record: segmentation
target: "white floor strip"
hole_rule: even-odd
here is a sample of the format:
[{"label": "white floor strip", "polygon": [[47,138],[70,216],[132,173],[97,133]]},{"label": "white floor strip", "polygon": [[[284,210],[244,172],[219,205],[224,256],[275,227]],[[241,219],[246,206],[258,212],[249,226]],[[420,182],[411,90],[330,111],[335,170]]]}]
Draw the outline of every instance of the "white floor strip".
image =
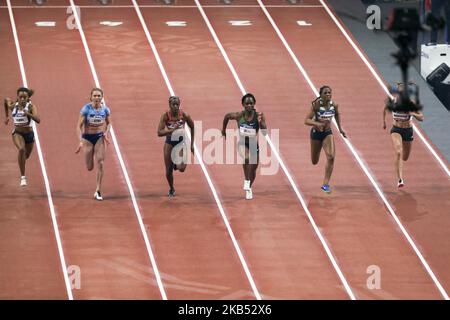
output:
[{"label": "white floor strip", "polygon": [[[361,168],[368,178],[384,203],[400,229],[430,276],[442,295],[448,301],[449,297],[425,259],[404,227],[392,207],[375,180],[353,146],[349,139],[346,139],[339,135],[343,140],[357,161]],[[270,14],[264,5],[261,0],[257,0],[266,16],[295,63],[316,96],[319,96],[319,93],[297,57],[292,50],[278,27],[272,18]],[[336,121],[333,118],[333,123],[337,129]]]},{"label": "white floor strip", "polygon": [[[131,198],[136,215],[147,250],[160,292],[163,300],[167,300],[167,297],[156,262],[147,232],[142,217],[128,173],[124,162],[122,156],[116,136],[112,125],[110,130],[112,139],[118,158]],[[100,88],[100,85],[94,64],[92,58],[84,33],[76,7],[73,0],[70,0],[70,2],[73,12],[80,34],[92,74],[96,86]]]},{"label": "white floor strip", "polygon": [[[73,300],[71,285],[68,275],[66,263],[57,221],[56,214],[52,197],[50,185],[46,169],[39,137],[36,125],[33,120],[33,129],[35,134],[36,146],[41,167],[47,195],[53,227],[58,250],[62,271],[64,278],[68,299]],[[28,87],[28,82],[26,76],[22,55],[17,32],[13,13],[10,0],[6,0],[10,18],[12,30],[15,42],[16,48],[20,69],[22,79],[24,87]]]},{"label": "white floor strip", "polygon": [[[201,154],[195,145],[194,147],[196,155],[207,181],[220,212],[222,218],[226,227],[233,244],[250,285],[257,300],[261,300],[262,298],[257,288],[254,280],[243,255],[237,240],[231,227],[228,220],[216,190],[204,163]],[[155,45],[147,25],[139,7],[136,1],[132,0],[134,7],[142,26],[148,41],[164,79],[167,87],[171,95],[175,95],[175,92],[170,82]],[[186,130],[189,139],[191,139],[190,132]]]},{"label": "white floor strip", "polygon": [[[308,208],[304,199],[296,185],[286,166],[280,156],[276,148],[273,144],[268,135],[265,135],[266,138],[272,150],[280,164],[294,191],[307,215],[309,220],[325,251],[341,281],[344,286],[347,293],[352,300],[356,299],[354,294],[341,270],[328,245],[320,231]],[[237,73],[211,24],[201,5],[198,0],[195,0],[198,8],[209,30],[225,60],[236,82],[240,89],[242,94],[247,93]]]}]

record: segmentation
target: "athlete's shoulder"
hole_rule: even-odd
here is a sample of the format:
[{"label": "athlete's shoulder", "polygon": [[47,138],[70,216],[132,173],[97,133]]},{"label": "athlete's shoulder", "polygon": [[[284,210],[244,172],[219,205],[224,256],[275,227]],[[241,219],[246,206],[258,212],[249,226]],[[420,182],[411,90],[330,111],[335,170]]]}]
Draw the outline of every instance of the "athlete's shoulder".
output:
[{"label": "athlete's shoulder", "polygon": [[81,114],[86,115],[92,107],[93,106],[89,103],[86,104],[82,107],[80,112]]},{"label": "athlete's shoulder", "polygon": [[109,116],[111,112],[109,107],[105,104],[103,104],[103,108],[108,116]]}]

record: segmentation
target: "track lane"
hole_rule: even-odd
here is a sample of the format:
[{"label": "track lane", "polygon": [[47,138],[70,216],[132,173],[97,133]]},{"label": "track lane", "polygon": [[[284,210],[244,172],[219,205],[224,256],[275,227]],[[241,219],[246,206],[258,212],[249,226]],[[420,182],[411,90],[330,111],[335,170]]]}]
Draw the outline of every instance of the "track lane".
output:
[{"label": "track lane", "polygon": [[[8,126],[4,126],[4,113],[2,109],[0,129],[0,144],[2,148],[0,155],[0,192],[1,196],[0,205],[0,261],[2,261],[0,269],[0,299],[67,299],[67,295],[50,217],[50,212],[39,162],[35,149],[27,162],[26,171],[28,182],[28,187],[19,187],[19,181],[20,175],[17,163],[17,150],[11,140],[12,118]],[[14,40],[11,31],[11,25],[7,9],[0,9],[0,40],[3,48],[0,63],[1,74],[0,79],[0,97],[2,101],[5,96],[14,98],[16,94],[16,89],[22,85]],[[0,6],[6,5],[5,1],[0,1]]]},{"label": "track lane", "polygon": [[[36,89],[36,103],[41,106],[40,110],[44,125],[42,127],[42,145],[48,166],[49,177],[52,185],[55,205],[60,223],[61,234],[68,264],[79,266],[81,270],[81,289],[73,291],[76,299],[156,299],[160,298],[145,250],[144,243],[135,219],[128,192],[123,182],[113,150],[108,147],[104,183],[105,202],[95,202],[92,197],[95,183],[95,174],[88,173],[84,166],[84,159],[80,156],[76,156],[71,146],[76,146],[75,126],[81,106],[85,103],[93,85],[77,31],[67,29],[66,24],[67,14],[65,9],[42,10],[16,9],[15,13],[17,26],[25,64],[31,87]],[[56,21],[56,28],[35,28],[34,21]]]},{"label": "track lane", "polygon": [[[410,159],[404,166],[404,171],[406,186],[403,190],[397,190],[393,161],[393,151],[388,131],[383,131],[381,117],[385,94],[376,81],[337,28],[323,8],[283,10],[279,8],[270,8],[269,11],[314,83],[326,83],[334,87],[335,99],[342,104],[347,131],[359,153],[365,160],[372,173],[408,231],[444,287],[448,290],[450,282],[450,274],[446,265],[450,258],[449,254],[450,238],[447,233],[450,223],[448,212],[450,205],[450,187],[448,179],[434,157],[429,152],[421,141],[416,137]],[[314,28],[302,29],[295,27],[295,20],[305,20],[313,24]],[[323,50],[317,39],[326,39],[333,49],[331,56],[329,51]],[[301,43],[309,43],[302,47]],[[364,112],[360,111],[364,106]]]},{"label": "track lane", "polygon": [[[288,299],[313,298],[344,299],[348,298],[323,250],[308,223],[302,215],[302,209],[281,173],[272,176],[258,177],[254,188],[255,197],[254,201],[246,201],[242,187],[242,165],[223,165],[213,164],[208,167],[222,197],[224,205],[245,255],[258,287],[265,298],[279,298]],[[203,129],[212,129],[221,127],[224,113],[240,109],[240,93],[212,39],[201,17],[196,9],[152,9],[142,8],[141,10],[148,25],[167,71],[173,85],[195,119],[203,119]],[[181,21],[186,21],[189,27],[168,29],[164,21]],[[274,220],[274,212],[279,213]],[[188,74],[190,81],[185,81]]]},{"label": "track lane", "polygon": [[[280,150],[287,164],[297,179],[297,183],[305,193],[311,211],[318,221],[352,287],[356,288],[358,298],[370,299],[388,298],[438,298],[439,294],[423,270],[417,258],[397,231],[394,225],[387,215],[382,203],[341,139],[334,133],[337,153],[332,183],[333,192],[332,196],[323,195],[320,190],[325,161],[323,155],[319,168],[314,168],[310,163],[309,128],[303,125],[304,118],[309,110],[310,103],[315,97],[307,84],[292,71],[295,67],[261,10],[255,9],[240,10],[233,8],[227,10],[204,8],[213,24],[241,79],[248,90],[256,94],[261,109],[265,112],[272,127],[282,129]],[[381,268],[383,283],[382,290],[370,290],[366,284],[368,276],[367,269],[371,266],[377,266]],[[249,20],[253,25],[246,27],[233,27],[227,22],[233,20]],[[237,50],[245,46],[246,50]]]},{"label": "track lane", "polygon": [[[106,100],[117,111],[114,124],[118,138],[122,143],[123,153],[127,163],[146,225],[150,231],[158,261],[168,292],[168,299],[255,299],[221,220],[210,190],[198,165],[189,165],[185,173],[174,172],[177,195],[172,201],[167,198],[167,185],[162,153],[164,138],[158,138],[156,132],[161,114],[168,109],[167,104],[169,93],[147,42],[134,8],[118,10],[106,8],[102,9],[83,9],[81,15],[84,19],[83,27],[101,83],[107,93]],[[100,21],[123,21],[123,25],[116,27],[101,26]],[[191,108],[182,99],[182,105],[189,114]],[[117,48],[118,41],[122,45]]]}]

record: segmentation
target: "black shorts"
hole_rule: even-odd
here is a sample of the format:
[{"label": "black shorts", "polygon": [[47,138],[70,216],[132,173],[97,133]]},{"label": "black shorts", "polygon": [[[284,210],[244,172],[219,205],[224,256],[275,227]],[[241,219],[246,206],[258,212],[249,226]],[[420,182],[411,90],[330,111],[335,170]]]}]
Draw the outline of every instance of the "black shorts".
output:
[{"label": "black shorts", "polygon": [[176,137],[174,137],[172,141],[172,135],[167,135],[166,138],[165,142],[173,147],[174,147],[180,143],[184,142],[184,138],[183,136],[179,136],[177,141]]},{"label": "black shorts", "polygon": [[34,133],[33,131],[29,132],[24,132],[26,133],[15,131],[13,131],[12,135],[17,134],[21,135],[24,138],[25,144],[30,144],[35,142]]},{"label": "black shorts", "polygon": [[410,142],[413,141],[413,129],[412,127],[406,128],[401,128],[394,126],[393,126],[390,132],[391,134],[393,133],[397,133],[401,135],[402,139],[402,141],[406,141]]},{"label": "black shorts", "polygon": [[322,142],[328,135],[332,135],[332,130],[330,129],[327,130],[322,132],[317,130],[314,128],[312,128],[310,134],[310,138],[313,140],[318,140]]},{"label": "black shorts", "polygon": [[100,133],[92,134],[82,134],[82,138],[90,142],[91,144],[95,146],[97,141],[104,136],[104,133],[102,132],[98,132]]},{"label": "black shorts", "polygon": [[[238,142],[238,151],[243,145],[248,151],[249,149],[249,155],[248,164],[258,164],[259,146],[258,141],[254,141],[250,142],[248,138],[242,137]],[[245,156],[239,151],[240,155],[244,158]],[[248,161],[244,162],[247,163],[247,162]]]}]

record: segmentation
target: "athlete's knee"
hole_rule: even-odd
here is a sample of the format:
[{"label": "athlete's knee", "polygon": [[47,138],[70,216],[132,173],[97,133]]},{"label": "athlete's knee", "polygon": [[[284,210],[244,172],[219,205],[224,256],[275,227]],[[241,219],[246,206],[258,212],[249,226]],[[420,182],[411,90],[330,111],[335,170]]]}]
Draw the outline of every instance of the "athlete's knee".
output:
[{"label": "athlete's knee", "polygon": [[329,154],[328,156],[327,154],[327,160],[329,164],[334,164],[335,156],[333,154]]},{"label": "athlete's knee", "polygon": [[98,159],[97,164],[99,168],[103,168],[104,160],[102,159],[100,160],[99,161]]},{"label": "athlete's knee", "polygon": [[395,151],[395,155],[398,159],[399,158],[402,156],[402,148],[400,147],[396,147],[394,151]]}]

